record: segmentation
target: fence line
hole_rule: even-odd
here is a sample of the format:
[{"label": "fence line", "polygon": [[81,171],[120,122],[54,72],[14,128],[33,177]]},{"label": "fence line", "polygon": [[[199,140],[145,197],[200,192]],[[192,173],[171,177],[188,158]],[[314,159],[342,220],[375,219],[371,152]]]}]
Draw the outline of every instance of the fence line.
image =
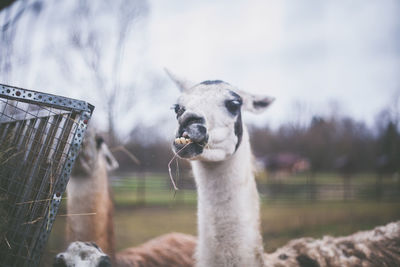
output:
[{"label": "fence line", "polygon": [[[370,179],[364,182],[359,179],[337,179],[341,176],[337,176],[328,183],[321,182],[317,173],[313,179],[300,179],[300,183],[295,176],[285,180],[265,181],[258,182],[258,188],[262,201],[277,200],[310,201],[350,201],[357,200],[380,201],[387,201],[396,202],[400,201],[400,181],[387,178]],[[117,200],[121,196],[125,196],[124,202],[138,204],[147,204],[167,202],[190,203],[194,203],[196,198],[195,185],[193,179],[188,175],[184,175],[176,181],[179,190],[174,192],[167,174],[137,173],[114,176],[112,180]]]}]

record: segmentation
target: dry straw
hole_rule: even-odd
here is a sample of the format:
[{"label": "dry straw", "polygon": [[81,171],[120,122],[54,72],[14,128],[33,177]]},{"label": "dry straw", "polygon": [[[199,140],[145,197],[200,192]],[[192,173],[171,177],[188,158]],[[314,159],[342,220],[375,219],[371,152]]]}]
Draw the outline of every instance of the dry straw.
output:
[{"label": "dry straw", "polygon": [[175,153],[174,151],[174,154],[170,161],[169,160],[168,166],[169,176],[172,183],[173,187],[175,191],[179,190],[180,189],[176,186],[172,173],[171,165],[173,161],[174,160],[179,156],[178,154],[189,145],[192,143],[188,143],[184,146],[178,151]]}]

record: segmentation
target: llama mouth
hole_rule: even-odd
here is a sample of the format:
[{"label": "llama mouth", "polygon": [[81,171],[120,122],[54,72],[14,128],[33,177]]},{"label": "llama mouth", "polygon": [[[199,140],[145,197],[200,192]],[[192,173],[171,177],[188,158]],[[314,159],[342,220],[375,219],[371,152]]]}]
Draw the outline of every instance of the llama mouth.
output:
[{"label": "llama mouth", "polygon": [[193,158],[203,153],[204,147],[206,146],[209,137],[207,133],[207,129],[205,125],[201,123],[188,123],[184,122],[180,127],[177,132],[176,137],[173,143],[173,149],[179,157],[188,159]]},{"label": "llama mouth", "polygon": [[203,153],[204,147],[204,146],[199,144],[199,143],[190,142],[186,144],[183,144],[174,142],[173,147],[174,150],[177,155],[182,158],[189,159],[193,158]]},{"label": "llama mouth", "polygon": [[174,141],[173,146],[175,153],[177,153],[179,157],[189,159],[197,156],[201,154],[202,154],[203,151],[208,139],[208,135],[205,139],[204,137],[199,143],[197,140],[194,140],[187,135],[183,134],[183,136],[177,137]]}]

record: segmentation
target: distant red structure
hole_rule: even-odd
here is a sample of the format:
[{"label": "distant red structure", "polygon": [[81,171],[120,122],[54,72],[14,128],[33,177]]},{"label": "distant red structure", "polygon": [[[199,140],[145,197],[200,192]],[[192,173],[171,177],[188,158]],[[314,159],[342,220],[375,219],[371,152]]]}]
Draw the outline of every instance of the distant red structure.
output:
[{"label": "distant red structure", "polygon": [[287,175],[295,173],[303,172],[309,170],[311,166],[310,161],[306,158],[299,155],[295,153],[287,152],[272,154],[265,157],[262,160],[265,169],[269,172],[275,174],[279,173],[280,174],[287,174]]}]

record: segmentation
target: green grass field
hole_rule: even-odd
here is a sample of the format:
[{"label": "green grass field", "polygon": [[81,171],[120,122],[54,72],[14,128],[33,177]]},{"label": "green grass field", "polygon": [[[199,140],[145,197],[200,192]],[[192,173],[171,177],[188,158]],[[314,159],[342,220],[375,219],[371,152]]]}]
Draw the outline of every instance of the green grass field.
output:
[{"label": "green grass field", "polygon": [[[307,236],[319,238],[327,234],[336,236],[349,234],[359,230],[371,229],[375,226],[385,224],[392,221],[400,220],[400,203],[351,202],[297,203],[275,203],[263,204],[261,209],[262,227],[261,227],[266,251],[272,251],[292,239]],[[128,207],[118,208],[115,212],[115,222],[117,250],[143,243],[147,240],[162,234],[174,231],[192,234],[196,234],[196,205],[171,205],[169,206],[158,206]],[[47,247],[44,259],[48,262],[59,252],[65,248],[64,239],[64,233],[66,217],[58,217],[54,225]]]},{"label": "green grass field", "polygon": [[[340,201],[319,201],[313,202],[306,199],[302,201],[286,199],[282,200],[276,199],[272,201],[263,198],[261,208],[261,226],[265,249],[270,252],[292,239],[307,236],[319,238],[325,235],[346,235],[361,230],[371,229],[375,226],[385,224],[392,221],[400,220],[400,202],[362,200]],[[194,191],[180,191],[174,195],[174,191],[168,190],[169,180],[160,180],[156,177],[151,177],[146,183],[145,197],[138,195],[138,182],[129,179],[114,184],[114,196],[116,205],[115,216],[116,244],[118,250],[128,247],[137,245],[161,234],[175,231],[196,235],[196,195]],[[55,255],[66,247],[64,240],[66,217],[57,217],[43,259],[43,265],[48,266]],[[58,214],[66,214],[65,207],[62,207]],[[145,203],[141,202],[145,198]]]}]

